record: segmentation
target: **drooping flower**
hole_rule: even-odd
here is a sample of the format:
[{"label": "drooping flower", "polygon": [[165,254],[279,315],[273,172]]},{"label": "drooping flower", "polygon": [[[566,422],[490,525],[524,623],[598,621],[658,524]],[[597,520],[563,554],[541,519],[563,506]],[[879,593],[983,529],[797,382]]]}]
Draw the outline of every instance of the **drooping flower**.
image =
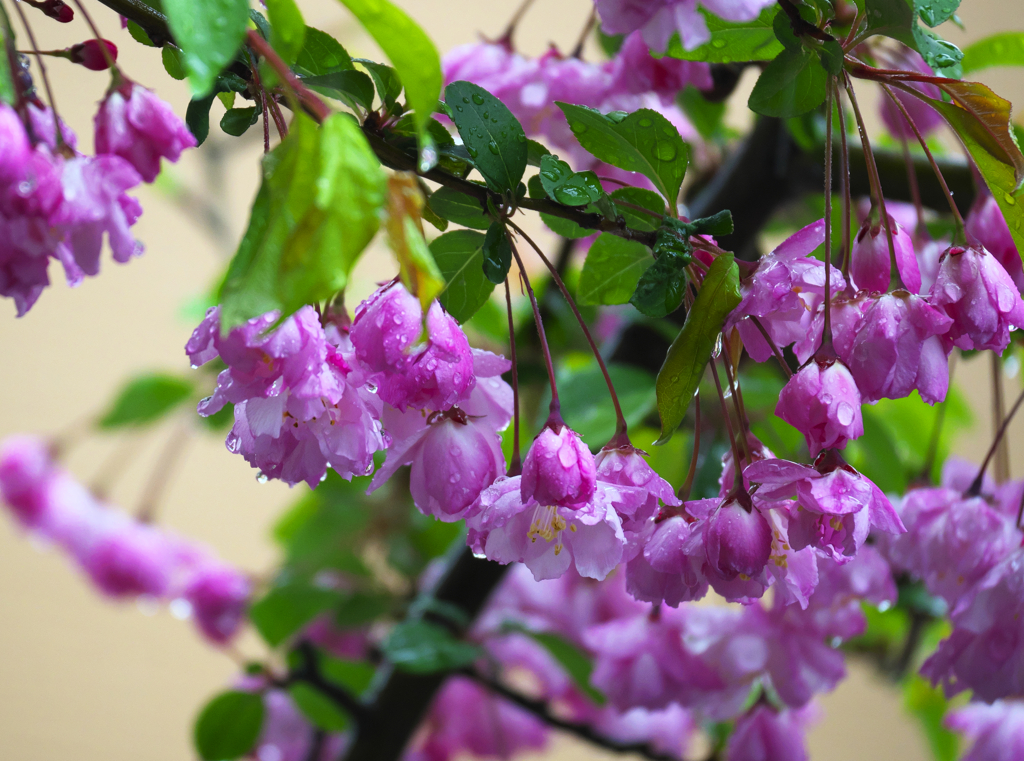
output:
[{"label": "drooping flower", "polygon": [[1012,761],[1024,757],[1024,704],[1018,700],[998,700],[989,705],[976,702],[951,710],[944,719],[944,725],[962,735],[972,743],[970,749],[961,757],[961,761]]},{"label": "drooping flower", "polygon": [[813,358],[787,381],[780,394],[774,414],[792,425],[804,434],[811,456],[816,457],[821,450],[833,448],[843,449],[848,441],[860,437],[863,432],[860,392],[850,372],[840,360],[822,361]]},{"label": "drooping flower", "polygon": [[949,637],[941,642],[936,651],[922,666],[921,673],[935,684],[941,684],[948,697],[970,688],[976,697],[989,702],[1024,693],[1024,632],[1020,623],[1024,615],[1024,550],[1017,549],[990,570],[958,604],[951,614],[952,631]]},{"label": "drooping flower", "polygon": [[108,91],[94,118],[96,154],[119,155],[133,165],[145,182],[153,182],[160,171],[160,158],[176,162],[184,149],[196,146],[196,140],[183,121],[176,116],[170,106],[145,87],[121,77],[121,81]]},{"label": "drooping flower", "polygon": [[854,336],[849,351],[845,353],[837,335],[836,348],[857,383],[864,403],[872,403],[884,398],[897,399],[908,396],[915,388],[926,402],[933,404],[945,398],[949,381],[947,356],[940,338],[949,328],[953,320],[919,296],[902,291],[882,295],[867,307],[861,320],[852,327]]},{"label": "drooping flower", "polygon": [[966,231],[996,258],[1010,276],[1019,291],[1024,291],[1024,266],[1009,228],[996,200],[991,194],[981,189],[973,206],[966,220]]},{"label": "drooping flower", "polygon": [[30,157],[31,147],[20,118],[13,108],[3,102],[0,106],[0,184],[6,185],[22,177],[27,168],[27,163]]},{"label": "drooping flower", "polygon": [[813,708],[776,710],[764,704],[758,704],[738,719],[734,730],[729,739],[726,750],[728,761],[806,761],[808,757],[804,736],[808,727],[816,718],[818,712]]},{"label": "drooping flower", "polygon": [[627,590],[639,600],[678,607],[680,603],[700,599],[708,592],[708,582],[703,570],[707,558],[704,546],[703,525],[690,516],[677,515],[661,521],[649,520],[647,527],[635,540],[639,550],[626,566]]},{"label": "drooping flower", "polygon": [[838,458],[833,450],[819,456],[814,468],[783,460],[766,460],[752,464],[744,471],[750,481],[761,485],[757,495],[765,499],[797,498],[795,509],[789,509],[788,537],[792,548],[799,549],[810,546],[839,562],[854,555],[866,539],[870,528],[889,533],[902,533],[905,528],[886,497],[873,483]]},{"label": "drooping flower", "polygon": [[744,501],[734,497],[724,500],[707,519],[704,529],[704,538],[708,564],[716,574],[727,580],[739,577],[750,578],[759,576],[767,565],[771,552],[771,528],[759,509],[753,505],[748,495]]},{"label": "drooping flower", "polygon": [[596,485],[596,465],[594,457],[579,435],[563,424],[556,430],[552,427],[545,427],[535,440],[524,459],[521,483],[521,495],[524,503],[532,500],[542,505],[566,507],[586,503],[594,496]]},{"label": "drooping flower", "polygon": [[890,214],[889,219],[889,230],[892,236],[893,253],[889,251],[889,235],[881,221],[868,219],[858,232],[851,251],[850,274],[853,283],[858,289],[881,293],[888,292],[892,274],[891,269],[892,257],[894,253],[900,278],[908,291],[918,293],[921,288],[921,275],[912,240],[907,231]]},{"label": "drooping flower", "polygon": [[966,350],[990,350],[1001,353],[1009,343],[1011,330],[1024,327],[1024,303],[1016,286],[998,260],[982,247],[967,247],[954,246],[947,249],[940,260],[939,272],[930,293],[930,302],[945,312],[952,320],[949,331],[943,335],[943,343]]},{"label": "drooping flower", "polygon": [[[684,49],[692,50],[708,41],[710,36],[704,17],[699,13],[697,0],[654,0],[650,2],[637,2],[633,0],[594,0],[604,29],[608,34],[628,34],[639,29],[650,48],[659,52],[665,51],[672,37],[678,32]],[[726,20],[738,22],[753,20],[766,7],[775,0],[700,0],[700,4],[710,12]]]},{"label": "drooping flower", "polygon": [[202,565],[195,570],[181,596],[191,605],[191,612],[196,624],[209,640],[218,643],[227,642],[237,633],[244,619],[248,603],[252,595],[252,586],[248,579],[236,569],[225,564],[211,562]]},{"label": "drooping flower", "polygon": [[195,366],[219,355],[228,366],[219,376],[215,394],[199,403],[200,415],[213,415],[229,402],[234,404],[235,424],[226,441],[229,451],[240,453],[266,477],[279,478],[291,484],[305,481],[313,488],[322,480],[329,465],[346,479],[371,471],[374,453],[384,446],[380,423],[382,405],[377,396],[369,391],[364,376],[345,359],[341,351],[330,343],[313,307],[306,306],[285,320],[276,330],[266,332],[277,320],[277,313],[269,313],[232,329],[226,336],[220,335],[220,308],[212,308],[185,347]]},{"label": "drooping flower", "polygon": [[951,608],[956,606],[986,574],[1020,544],[1020,534],[1014,526],[1012,518],[997,511],[982,496],[970,497],[949,487],[909,490],[899,505],[900,516],[907,529],[906,534],[888,539],[883,545],[887,557],[894,567],[910,573],[923,581],[929,593],[943,597]]},{"label": "drooping flower", "polygon": [[474,387],[473,354],[465,335],[455,320],[446,313],[439,302],[434,301],[428,310],[425,325],[419,301],[398,282],[394,281],[380,288],[357,308],[350,334],[357,358],[373,373],[379,376],[378,394],[383,401],[402,411],[409,407],[439,411],[445,410],[467,397]]},{"label": "drooping flower", "polygon": [[111,61],[116,61],[118,53],[116,45],[108,40],[91,39],[71,46],[66,51],[67,57],[72,62],[81,65],[90,70],[99,71],[107,70],[111,65]]}]

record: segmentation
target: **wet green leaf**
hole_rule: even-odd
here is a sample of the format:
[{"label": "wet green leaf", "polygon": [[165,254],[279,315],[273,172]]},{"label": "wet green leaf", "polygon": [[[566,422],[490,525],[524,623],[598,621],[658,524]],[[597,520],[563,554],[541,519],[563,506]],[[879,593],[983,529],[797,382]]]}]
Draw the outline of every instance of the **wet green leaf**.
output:
[{"label": "wet green leaf", "polygon": [[278,646],[319,615],[338,603],[341,598],[338,592],[313,586],[304,582],[296,582],[275,587],[250,607],[249,616],[251,621],[265,641],[272,647]]},{"label": "wet green leaf", "polygon": [[639,242],[628,240],[605,232],[592,244],[583,267],[577,289],[577,302],[582,305],[606,305],[627,303],[632,295],[641,276],[655,262],[648,248]]},{"label": "wet green leaf", "polygon": [[445,101],[452,113],[452,118],[476,167],[492,189],[500,193],[513,193],[523,176],[527,164],[528,150],[527,139],[520,123],[504,104],[484,89],[470,82],[458,81],[450,84],[445,88]]},{"label": "wet green leaf", "polygon": [[488,229],[483,243],[482,254],[482,270],[487,279],[493,284],[498,284],[503,282],[507,276],[511,266],[512,256],[511,247],[503,222],[494,221]]},{"label": "wet green leaf", "polygon": [[337,704],[329,697],[312,685],[305,682],[295,682],[288,687],[288,692],[294,703],[305,717],[317,728],[327,732],[341,732],[346,730],[350,723],[349,715],[339,708]]},{"label": "wet green leaf", "polygon": [[448,187],[440,187],[429,197],[428,203],[435,213],[442,217],[462,226],[478,230],[485,230],[491,225],[492,221],[481,206],[479,201],[475,198]]},{"label": "wet green leaf", "polygon": [[678,36],[673,35],[667,50],[667,55],[685,60],[724,63],[773,60],[784,48],[773,32],[773,21],[779,10],[777,5],[773,4],[752,21],[739,23],[726,21],[702,9],[711,38],[708,42],[690,51],[685,50]]},{"label": "wet green leaf", "polygon": [[792,118],[813,110],[824,102],[826,95],[827,74],[817,56],[808,50],[784,50],[761,73],[748,99],[748,107],[756,113],[766,116],[781,118]]},{"label": "wet green leaf", "polygon": [[650,317],[661,318],[677,310],[682,303],[685,294],[686,280],[685,266],[689,263],[689,258],[670,251],[661,254],[640,278],[629,301],[638,311]]},{"label": "wet green leaf", "polygon": [[201,97],[209,94],[220,71],[233,60],[244,39],[249,22],[249,6],[247,0],[163,0],[162,7],[167,16],[170,29],[183,54],[185,66],[193,95]]},{"label": "wet green leaf", "polygon": [[461,324],[469,320],[486,302],[495,286],[483,273],[483,255],[485,235],[471,230],[456,230],[441,235],[430,243],[430,250],[445,280],[445,286],[438,298],[447,311]]}]

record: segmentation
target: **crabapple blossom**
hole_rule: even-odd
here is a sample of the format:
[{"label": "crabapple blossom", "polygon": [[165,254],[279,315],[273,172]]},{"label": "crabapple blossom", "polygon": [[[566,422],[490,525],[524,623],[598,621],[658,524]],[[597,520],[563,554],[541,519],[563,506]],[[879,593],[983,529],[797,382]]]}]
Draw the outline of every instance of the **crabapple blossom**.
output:
[{"label": "crabapple blossom", "polygon": [[524,502],[535,501],[543,505],[568,507],[589,502],[594,495],[596,487],[596,467],[595,458],[577,433],[563,424],[557,430],[553,427],[545,427],[537,437],[524,459],[521,483],[521,495]]},{"label": "crabapple blossom", "polygon": [[947,347],[951,344],[966,350],[991,350],[1001,354],[1009,343],[1011,330],[1024,327],[1024,305],[1017,287],[997,259],[984,248],[952,246],[945,251],[940,260],[939,272],[929,294],[931,303],[945,312],[952,320],[949,330],[942,338]]},{"label": "crabapple blossom", "polygon": [[840,360],[823,361],[813,358],[787,381],[780,394],[774,414],[792,425],[804,434],[812,458],[824,449],[843,449],[849,440],[858,438],[864,433],[859,391],[851,373]]},{"label": "crabapple blossom", "polygon": [[165,158],[172,162],[177,161],[184,149],[196,146],[196,139],[181,119],[177,117],[169,105],[146,88],[122,77],[118,77],[119,81],[108,91],[94,118],[96,154],[120,155],[133,166],[145,182],[153,183],[160,170],[160,159]]},{"label": "crabapple blossom", "polygon": [[[892,88],[896,98],[900,101],[922,135],[927,135],[941,125],[942,117],[930,106],[919,98],[905,93],[898,88]],[[894,50],[889,53],[889,67],[934,77],[934,73],[918,52],[901,44]],[[880,103],[881,117],[886,127],[897,137],[912,141],[916,140],[916,135],[899,109],[887,96],[883,96]],[[907,82],[908,86],[912,87],[927,97],[941,101],[941,92],[936,85],[925,82]]]},{"label": "crabapple blossom", "polygon": [[738,720],[726,747],[727,758],[731,761],[806,761],[808,756],[804,741],[804,735],[808,725],[814,721],[817,712],[813,708],[776,710],[764,704],[757,704]]},{"label": "crabapple blossom", "polygon": [[981,189],[966,219],[966,231],[996,258],[1010,276],[1019,291],[1024,291],[1024,266],[1009,228],[996,200],[991,194]]},{"label": "crabapple blossom", "polygon": [[708,518],[703,529],[708,563],[712,571],[727,580],[737,577],[755,577],[761,574],[768,562],[771,552],[771,528],[759,509],[750,502],[749,495],[745,499],[729,498],[722,502]]},{"label": "crabapple blossom", "polygon": [[[858,232],[852,247],[850,263],[850,275],[854,285],[861,290],[883,293],[889,290],[891,275],[891,259],[894,254],[899,275],[907,290],[917,294],[921,288],[921,275],[911,235],[889,214],[889,231],[880,220],[868,219]],[[889,241],[890,232],[892,237],[893,252],[890,252]]]},{"label": "crabapple blossom", "polygon": [[[692,50],[708,41],[710,36],[704,17],[699,13],[697,0],[656,0],[652,2],[637,2],[633,0],[594,0],[604,30],[610,34],[627,34],[639,29],[650,48],[660,52],[665,50],[673,36],[678,33],[684,49]],[[753,20],[766,7],[773,4],[775,0],[700,0],[700,4],[711,13],[729,21],[741,22]]]},{"label": "crabapple blossom", "polygon": [[959,733],[972,742],[970,749],[961,757],[962,761],[1013,761],[1024,756],[1024,704],[1017,700],[998,700],[988,705],[976,701],[952,710],[946,715],[943,725]]}]

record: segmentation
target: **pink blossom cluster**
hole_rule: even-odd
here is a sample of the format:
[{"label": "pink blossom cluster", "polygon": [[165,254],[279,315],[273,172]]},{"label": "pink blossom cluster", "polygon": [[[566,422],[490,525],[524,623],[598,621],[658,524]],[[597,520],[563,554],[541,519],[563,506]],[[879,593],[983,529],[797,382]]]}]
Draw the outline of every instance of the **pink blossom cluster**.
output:
[{"label": "pink blossom cluster", "polygon": [[309,305],[277,324],[278,313],[265,314],[223,334],[219,308],[211,308],[185,347],[195,367],[218,357],[228,366],[219,375],[215,394],[199,403],[200,415],[210,415],[233,403],[235,423],[227,439],[228,450],[242,455],[265,477],[316,487],[330,467],[345,479],[373,473],[375,453],[384,450],[387,456],[370,487],[376,489],[402,466],[411,466],[411,493],[419,510],[447,521],[460,520],[482,491],[506,470],[498,435],[511,421],[511,388],[499,377],[511,364],[497,355],[471,348],[462,329],[436,300],[424,315],[418,299],[395,280],[381,287],[357,308],[354,322],[323,320]]},{"label": "pink blossom cluster", "polygon": [[1020,623],[1024,610],[1024,540],[1017,524],[1024,482],[1008,482],[998,486],[986,479],[975,485],[976,468],[967,463],[953,459],[946,462],[940,487],[909,490],[899,505],[899,512],[909,531],[902,536],[887,539],[881,543],[892,567],[922,581],[928,592],[946,602],[954,629],[922,667],[923,675],[942,685],[950,696],[970,688],[977,699],[988,701],[1024,693],[1024,643]]},{"label": "pink blossom cluster", "polygon": [[0,444],[0,497],[21,525],[41,539],[65,550],[101,593],[113,599],[146,599],[172,602],[176,613],[188,612],[203,635],[214,643],[225,643],[234,637],[243,622],[252,587],[247,577],[212,554],[208,549],[159,528],[135,520],[107,506],[55,463],[45,442],[33,437],[13,436]]},{"label": "pink blossom cluster", "polygon": [[[892,214],[885,225],[869,215],[854,242],[847,274],[831,268],[830,339],[823,345],[825,317],[824,263],[811,255],[825,241],[821,221],[805,227],[759,261],[742,283],[743,301],[730,316],[725,329],[736,327],[750,356],[757,361],[766,361],[773,351],[790,346],[803,366],[785,385],[775,413],[804,433],[812,455],[829,448],[841,448],[864,432],[860,404],[904,397],[916,390],[931,405],[944,399],[949,385],[948,354],[953,348],[1002,351],[1008,346],[1011,331],[1024,326],[1024,302],[1014,281],[999,259],[976,239],[968,246],[947,246],[940,254],[936,246],[919,243]],[[1005,257],[1019,261],[1008,231],[978,217],[999,215],[990,199],[981,203],[972,216],[973,227]]]},{"label": "pink blossom cluster", "polygon": [[0,103],[0,294],[13,299],[19,317],[27,313],[49,282],[48,268],[51,259],[61,262],[69,285],[79,285],[86,275],[97,275],[104,238],[108,241],[114,260],[123,264],[143,251],[130,230],[142,212],[139,202],[125,193],[143,181],[152,182],[159,170],[160,156],[176,161],[183,149],[195,145],[193,136],[167,105],[146,89],[122,78],[100,105],[96,118],[96,155],[90,156],[77,152],[75,135],[63,124],[58,125],[51,110],[36,101],[24,100],[16,108]]},{"label": "pink blossom cluster", "polygon": [[464,45],[449,51],[442,60],[446,83],[461,80],[470,81],[486,89],[502,101],[522,124],[527,136],[544,138],[554,147],[573,158],[576,164],[583,166],[593,162],[593,158],[581,149],[556,101],[588,106],[604,112],[648,108],[659,111],[675,125],[685,140],[695,141],[698,135],[687,118],[675,104],[675,95],[689,84],[706,89],[712,86],[708,64],[651,56],[647,45],[638,33],[628,36],[614,59],[600,63],[589,63],[577,57],[566,57],[553,48],[538,59],[526,58],[503,42],[483,42]]},{"label": "pink blossom cluster", "polygon": [[635,0],[595,0],[595,5],[601,20],[603,30],[610,34],[630,34],[638,30],[646,44],[653,50],[663,52],[673,37],[678,33],[682,47],[691,51],[710,40],[710,34],[704,16],[697,10],[700,5],[709,12],[728,21],[739,22],[750,21],[757,17],[764,8],[774,4],[775,0],[699,0],[655,0],[640,3]]}]

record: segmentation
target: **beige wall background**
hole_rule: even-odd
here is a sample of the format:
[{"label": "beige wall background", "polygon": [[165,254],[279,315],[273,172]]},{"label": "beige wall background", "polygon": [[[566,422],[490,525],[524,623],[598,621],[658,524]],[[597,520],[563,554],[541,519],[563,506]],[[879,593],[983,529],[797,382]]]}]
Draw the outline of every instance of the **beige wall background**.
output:
[{"label": "beige wall background", "polygon": [[[189,737],[195,709],[236,675],[239,653],[211,649],[185,624],[162,611],[143,611],[133,605],[115,605],[98,598],[59,554],[37,547],[6,519],[0,520],[0,758],[11,761],[182,761],[193,758]],[[51,273],[56,281],[26,318],[15,320],[10,302],[0,303],[0,436],[23,431],[52,434],[69,429],[97,412],[121,381],[146,369],[186,370],[183,346],[195,324],[195,306],[221,270],[241,233],[258,178],[259,132],[255,127],[244,141],[226,141],[215,125],[203,152],[216,154],[217,162],[205,162],[193,151],[167,173],[173,182],[137,191],[146,211],[135,229],[148,252],[126,266],[104,261],[102,274],[73,290],[66,287],[56,266]],[[266,535],[276,516],[296,496],[280,483],[258,484],[246,464],[228,453],[220,440],[196,433],[160,503],[160,522],[217,548],[227,560],[258,573],[271,567],[276,555]],[[900,697],[872,673],[853,664],[850,679],[822,701],[825,717],[810,737],[812,757],[819,760],[896,759],[915,761],[928,757],[914,725],[900,712]],[[87,484],[112,459],[128,463],[110,495],[113,502],[132,510],[177,421],[136,439],[93,438],[71,450],[67,465]],[[483,35],[499,36],[517,1],[401,0],[400,4],[424,26],[441,51]],[[525,53],[540,54],[550,41],[571,49],[589,13],[589,0],[537,2],[520,27],[516,42]],[[104,34],[117,42],[124,71],[168,99],[182,115],[188,100],[186,88],[163,75],[158,52],[135,45],[110,11],[91,1],[90,8]],[[82,146],[91,146],[91,117],[108,81],[105,76],[53,59],[49,63],[61,114],[77,130]],[[957,444],[958,453],[978,459],[990,440],[988,363],[962,362],[956,376],[979,412],[977,427]],[[948,33],[957,42],[1024,25],[1020,3],[995,0],[965,0],[960,14],[968,31]],[[355,54],[379,58],[379,52],[332,0],[300,1],[308,23],[333,33]],[[82,21],[61,27],[26,7],[43,49],[62,47],[89,37]],[[368,294],[375,278],[393,269],[385,251],[374,249],[356,274],[355,290]],[[1024,93],[1018,72],[992,71],[982,78],[1016,103]],[[545,758],[605,759],[604,755],[562,738]],[[1024,422],[1013,426],[1013,474],[1024,475]],[[225,229],[213,232],[197,211],[211,201],[220,212]],[[259,652],[251,637],[238,646],[239,651]],[[1020,381],[1006,379],[1010,394]]]}]

